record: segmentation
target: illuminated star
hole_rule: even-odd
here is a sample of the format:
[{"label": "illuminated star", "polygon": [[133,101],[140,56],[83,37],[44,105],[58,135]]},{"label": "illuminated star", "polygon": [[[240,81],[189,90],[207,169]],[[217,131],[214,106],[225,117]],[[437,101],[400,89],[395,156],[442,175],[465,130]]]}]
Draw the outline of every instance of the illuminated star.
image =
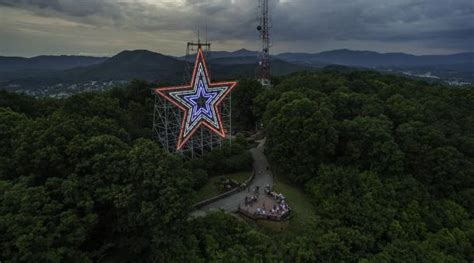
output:
[{"label": "illuminated star", "polygon": [[227,82],[211,83],[209,77],[205,60],[201,48],[199,48],[196,58],[190,86],[163,87],[155,89],[155,92],[160,95],[183,111],[181,126],[177,142],[177,150],[180,150],[193,135],[196,130],[203,125],[221,137],[225,139],[225,131],[222,123],[221,116],[220,106],[223,100],[237,84],[236,82]]}]

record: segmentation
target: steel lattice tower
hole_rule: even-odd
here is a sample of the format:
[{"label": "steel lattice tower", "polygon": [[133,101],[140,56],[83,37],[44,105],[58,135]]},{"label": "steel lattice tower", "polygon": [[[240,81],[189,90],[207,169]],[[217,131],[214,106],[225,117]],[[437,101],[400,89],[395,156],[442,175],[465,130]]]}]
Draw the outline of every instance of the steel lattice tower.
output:
[{"label": "steel lattice tower", "polygon": [[[206,128],[200,127],[192,137],[181,150],[177,150],[176,147],[181,124],[182,112],[177,108],[162,97],[155,93],[155,97],[153,130],[154,136],[166,150],[173,153],[177,153],[187,157],[193,158],[205,154],[213,149],[221,146],[224,140]],[[186,84],[190,82],[194,55],[192,55],[200,46],[203,50],[207,60],[211,53],[210,51],[211,43],[201,43],[198,39],[198,43],[188,41],[185,59],[185,67],[183,79],[183,83]],[[232,128],[231,123],[231,94],[223,100],[221,107],[222,124],[225,130],[226,136],[230,141]]]},{"label": "steel lattice tower", "polygon": [[259,32],[259,37],[262,43],[262,50],[259,57],[259,63],[257,77],[263,86],[271,86],[270,79],[271,74],[270,63],[270,33],[271,23],[269,9],[269,0],[258,0],[259,6],[258,23],[257,29]]}]

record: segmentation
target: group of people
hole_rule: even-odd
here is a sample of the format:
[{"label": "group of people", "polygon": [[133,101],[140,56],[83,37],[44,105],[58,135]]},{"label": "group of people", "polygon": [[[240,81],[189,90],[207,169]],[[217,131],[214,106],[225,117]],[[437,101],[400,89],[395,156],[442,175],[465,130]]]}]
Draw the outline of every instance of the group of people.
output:
[{"label": "group of people", "polygon": [[267,184],[264,189],[265,194],[269,194],[271,190],[271,188],[269,184]]},{"label": "group of people", "polygon": [[249,196],[245,196],[245,205],[247,206],[251,205],[250,206],[258,200],[258,195],[253,195]]},{"label": "group of people", "polygon": [[[245,206],[252,206],[258,199],[260,193],[259,189],[261,188],[259,186],[255,186],[252,190],[252,192],[253,194],[249,196],[245,196]],[[250,192],[250,186],[248,189],[248,192]]]},{"label": "group of people", "polygon": [[280,199],[282,200],[278,200],[278,204],[273,205],[273,207],[269,210],[268,211],[264,208],[266,207],[256,209],[256,214],[259,215],[264,215],[277,216],[281,216],[289,212],[289,208],[284,199]]},{"label": "group of people", "polygon": [[[265,217],[269,219],[274,219],[278,220],[284,215],[289,212],[290,209],[286,203],[285,198],[281,193],[279,194],[272,191],[271,187],[268,183],[264,188],[265,194],[270,198],[277,202],[270,202],[271,207],[265,207],[266,203],[268,206],[268,199],[265,203],[265,199],[259,203],[258,207],[252,212],[256,216],[261,217]],[[260,195],[260,187],[256,185],[253,189],[248,188],[248,193],[252,192],[250,196],[245,196],[244,204],[247,208],[246,210],[250,212],[248,207],[253,207],[255,202],[256,204],[259,199]]]},{"label": "group of people", "polygon": [[269,191],[267,194],[271,196],[271,197],[279,202],[280,202],[285,200],[285,196],[281,193],[279,194],[275,192]]}]

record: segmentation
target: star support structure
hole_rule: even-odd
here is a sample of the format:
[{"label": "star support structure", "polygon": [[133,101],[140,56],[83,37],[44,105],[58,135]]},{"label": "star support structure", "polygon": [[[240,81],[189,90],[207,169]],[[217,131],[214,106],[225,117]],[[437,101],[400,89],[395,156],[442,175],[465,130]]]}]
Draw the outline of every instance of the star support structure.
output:
[{"label": "star support structure", "polygon": [[190,85],[169,87],[162,87],[154,89],[155,92],[183,111],[183,115],[176,147],[179,151],[193,135],[199,127],[204,126],[221,137],[225,139],[225,132],[221,118],[221,104],[223,100],[238,83],[234,81],[211,83],[207,69],[206,63],[203,54],[202,50],[199,46],[196,57]]}]

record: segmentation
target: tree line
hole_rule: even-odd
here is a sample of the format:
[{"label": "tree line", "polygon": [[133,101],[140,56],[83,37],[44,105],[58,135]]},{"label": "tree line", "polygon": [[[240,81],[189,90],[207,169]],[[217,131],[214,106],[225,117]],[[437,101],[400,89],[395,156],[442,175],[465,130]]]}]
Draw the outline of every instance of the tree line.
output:
[{"label": "tree line", "polygon": [[262,92],[255,101],[255,113],[259,112],[265,126],[268,155],[280,174],[302,186],[316,208],[318,218],[310,228],[311,235],[300,237],[293,241],[294,257],[301,261],[344,262],[468,262],[474,258],[474,90],[470,88],[450,88],[435,84],[372,72],[342,72],[328,70],[316,73],[299,73],[280,79],[275,88]]}]

